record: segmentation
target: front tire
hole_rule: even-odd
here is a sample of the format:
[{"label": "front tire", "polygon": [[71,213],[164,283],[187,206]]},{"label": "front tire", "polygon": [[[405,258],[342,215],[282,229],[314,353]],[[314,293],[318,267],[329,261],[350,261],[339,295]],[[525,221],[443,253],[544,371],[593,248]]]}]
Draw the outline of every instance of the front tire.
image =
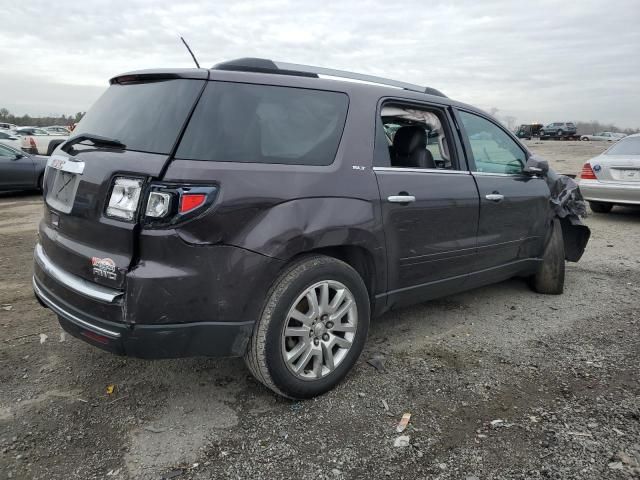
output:
[{"label": "front tire", "polygon": [[588,203],[592,211],[596,213],[609,213],[612,209],[614,204],[602,202],[592,202],[594,201]]},{"label": "front tire", "polygon": [[306,399],[325,393],[339,384],[355,364],[363,349],[368,332],[370,312],[370,301],[367,289],[361,276],[350,265],[331,257],[315,255],[304,257],[295,262],[280,275],[269,292],[261,317],[255,326],[244,361],[256,379],[278,394],[293,399]]},{"label": "front tire", "polygon": [[559,295],[563,293],[565,274],[565,256],[564,241],[562,233],[562,228],[559,219],[555,218],[553,219],[551,235],[545,248],[543,256],[543,261],[537,272],[531,277],[530,281],[532,289],[538,293]]}]

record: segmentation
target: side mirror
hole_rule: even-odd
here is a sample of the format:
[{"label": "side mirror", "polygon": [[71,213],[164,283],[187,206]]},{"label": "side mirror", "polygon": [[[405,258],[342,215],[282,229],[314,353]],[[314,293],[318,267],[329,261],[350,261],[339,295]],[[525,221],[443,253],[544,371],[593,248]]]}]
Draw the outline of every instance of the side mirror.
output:
[{"label": "side mirror", "polygon": [[21,153],[16,153],[14,158],[12,159],[15,161],[16,161],[24,157],[25,155]]},{"label": "side mirror", "polygon": [[524,169],[524,173],[531,175],[539,175],[544,176],[549,170],[549,165],[547,161],[538,156],[532,155],[527,161]]}]

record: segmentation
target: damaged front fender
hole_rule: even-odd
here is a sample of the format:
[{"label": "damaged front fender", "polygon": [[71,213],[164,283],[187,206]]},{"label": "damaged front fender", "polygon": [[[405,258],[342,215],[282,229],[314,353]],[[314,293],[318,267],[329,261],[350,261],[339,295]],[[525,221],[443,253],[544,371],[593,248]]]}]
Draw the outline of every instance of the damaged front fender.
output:
[{"label": "damaged front fender", "polygon": [[562,228],[565,250],[565,260],[576,262],[582,257],[590,237],[590,230],[580,219],[586,217],[587,212],[586,203],[581,194],[578,183],[568,176],[559,174],[549,167],[547,161],[534,154],[529,157],[525,171],[541,175],[546,181],[550,191],[550,200],[552,207],[550,211],[550,221],[556,216],[560,219]]}]

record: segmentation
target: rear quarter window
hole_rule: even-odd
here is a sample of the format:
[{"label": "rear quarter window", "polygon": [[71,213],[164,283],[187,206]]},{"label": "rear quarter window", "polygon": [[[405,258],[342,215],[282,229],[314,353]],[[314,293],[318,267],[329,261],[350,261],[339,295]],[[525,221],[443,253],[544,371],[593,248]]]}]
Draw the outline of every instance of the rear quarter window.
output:
[{"label": "rear quarter window", "polygon": [[289,164],[306,165],[330,165],[334,160],[344,128],[348,107],[348,97],[344,93],[284,87],[224,82],[209,82],[198,104],[175,156],[181,159],[228,162]]}]

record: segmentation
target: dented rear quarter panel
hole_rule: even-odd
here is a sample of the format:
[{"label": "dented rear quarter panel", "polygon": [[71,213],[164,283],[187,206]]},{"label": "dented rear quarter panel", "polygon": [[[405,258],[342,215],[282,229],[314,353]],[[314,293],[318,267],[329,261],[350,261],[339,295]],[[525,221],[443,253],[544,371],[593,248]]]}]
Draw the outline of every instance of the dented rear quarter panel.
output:
[{"label": "dented rear quarter panel", "polygon": [[174,159],[169,166],[163,180],[170,182],[217,184],[220,188],[214,206],[201,216],[176,228],[177,235],[185,242],[196,245],[212,245],[217,244],[235,246],[285,262],[300,254],[322,248],[342,246],[355,246],[365,249],[371,257],[376,271],[376,294],[386,290],[386,263],[384,234],[381,222],[379,190],[372,168],[376,95],[362,95],[349,95],[349,110],[342,139],[332,165],[318,166],[224,162]]}]

